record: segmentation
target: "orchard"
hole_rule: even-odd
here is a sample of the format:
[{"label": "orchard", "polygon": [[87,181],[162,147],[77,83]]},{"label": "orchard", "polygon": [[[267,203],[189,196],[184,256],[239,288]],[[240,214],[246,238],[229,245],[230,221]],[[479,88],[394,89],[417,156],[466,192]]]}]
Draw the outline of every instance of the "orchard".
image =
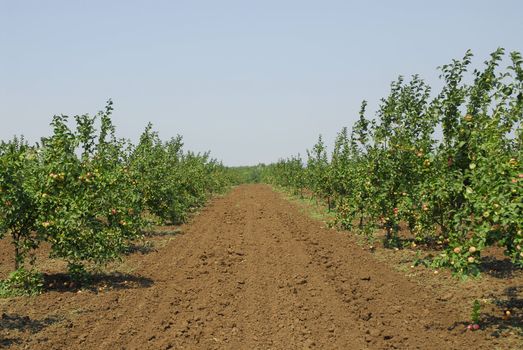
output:
[{"label": "orchard", "polygon": [[86,266],[102,265],[119,258],[132,241],[142,237],[144,228],[151,223],[182,223],[189,214],[204,204],[210,194],[224,191],[230,183],[225,167],[208,155],[183,151],[183,142],[181,136],[163,143],[148,124],[137,146],[116,137],[111,118],[113,108],[110,100],[104,109],[95,116],[83,115],[72,118],[56,115],[51,122],[52,135],[42,138],[41,144],[29,145],[22,137],[0,143],[0,237],[8,235],[13,247],[14,271],[8,279],[2,282],[0,289],[3,294],[36,293],[42,288],[42,276],[34,267],[34,253],[44,242],[50,246],[50,257],[66,261],[72,278],[83,283],[89,276]]},{"label": "orchard", "polygon": [[439,68],[444,87],[435,92],[416,74],[409,80],[400,77],[390,85],[390,95],[381,100],[375,118],[367,117],[367,101],[362,103],[357,122],[350,128],[343,128],[337,136],[331,154],[321,136],[304,159],[299,155],[272,164],[253,167],[226,168],[207,153],[199,154],[184,150],[181,135],[164,142],[151,124],[147,125],[136,145],[116,137],[116,129],[111,120],[113,106],[111,101],[95,116],[55,116],[51,122],[52,134],[42,138],[42,143],[30,144],[20,137],[0,144],[0,235],[9,237],[12,243],[14,275],[3,284],[6,289],[13,280],[18,285],[39,285],[40,275],[33,267],[34,253],[44,243],[49,244],[51,257],[66,260],[71,277],[81,281],[88,278],[87,265],[102,265],[119,258],[133,240],[140,238],[147,224],[181,224],[213,194],[222,192],[231,185],[248,182],[265,182],[288,189],[301,197],[308,195],[324,202],[336,217],[335,223],[342,228],[362,234],[371,240],[379,230],[385,231],[384,246],[398,248],[404,244],[401,232],[407,230],[416,242],[440,246],[440,254],[429,262],[434,267],[448,267],[460,275],[478,275],[482,251],[489,246],[500,246],[515,265],[523,265],[523,166],[521,161],[523,137],[523,62],[520,52],[505,54],[502,48],[492,53],[481,69],[468,72],[472,59],[471,52]]},{"label": "orchard", "polygon": [[[331,155],[327,157],[326,147],[321,137],[309,152],[306,163],[298,157],[282,160],[268,167],[263,174],[268,182],[291,189],[295,192],[307,191],[317,198],[324,199],[336,215],[336,222],[342,227],[372,237],[379,228],[386,231],[384,245],[397,248],[402,244],[398,233],[403,226],[419,242],[440,244],[442,253],[430,262],[435,267],[447,266],[460,275],[477,275],[482,251],[487,247],[495,245],[503,247],[505,254],[517,265],[523,265],[523,125],[523,60],[520,53],[513,52],[506,56],[502,48],[493,52],[482,68],[467,74],[473,55],[468,51],[463,58],[440,67],[440,76],[444,84],[440,91],[434,91],[417,75],[406,81],[402,76],[392,83],[390,94],[382,100],[375,118],[370,119],[365,116],[367,102],[363,101],[359,119],[352,128],[350,136],[346,127],[339,133]],[[507,68],[500,68],[501,62],[509,62]]]}]

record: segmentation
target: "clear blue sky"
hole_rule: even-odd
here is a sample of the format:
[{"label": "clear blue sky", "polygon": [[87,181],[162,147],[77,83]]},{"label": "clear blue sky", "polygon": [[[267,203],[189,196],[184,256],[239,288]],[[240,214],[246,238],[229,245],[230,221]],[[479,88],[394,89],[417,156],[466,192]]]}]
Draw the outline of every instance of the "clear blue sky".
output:
[{"label": "clear blue sky", "polygon": [[437,84],[437,67],[463,55],[468,48],[472,49],[477,63],[484,61],[490,52],[500,46],[510,50],[523,51],[523,0],[471,1],[324,1],[288,0],[230,1],[226,0],[190,1],[47,1],[0,0],[0,139],[9,139],[15,134],[24,134],[32,142],[50,133],[49,123],[53,114],[92,114],[103,107],[107,99],[112,98],[115,104],[114,118],[119,136],[136,140],[149,120],[165,139],[178,134],[183,134],[187,148],[198,151],[210,150],[214,156],[228,165],[267,163],[305,150],[313,145],[320,132],[329,143],[343,126],[351,126],[357,116],[361,100],[368,99],[372,108],[376,108],[378,100],[387,94],[389,83],[399,75],[421,74],[430,84]]}]

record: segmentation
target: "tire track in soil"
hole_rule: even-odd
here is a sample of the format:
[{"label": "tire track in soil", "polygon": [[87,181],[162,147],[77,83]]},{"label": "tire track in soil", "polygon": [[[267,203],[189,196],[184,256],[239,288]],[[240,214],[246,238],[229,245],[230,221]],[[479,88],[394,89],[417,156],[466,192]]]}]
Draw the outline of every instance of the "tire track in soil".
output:
[{"label": "tire track in soil", "polygon": [[69,327],[56,326],[43,329],[35,339],[30,339],[20,348],[41,349],[304,349],[312,348],[367,349],[462,349],[471,346],[472,340],[456,330],[449,332],[448,327],[461,318],[446,304],[438,300],[430,291],[383,265],[340,233],[323,227],[321,223],[304,216],[297,208],[265,185],[244,185],[234,189],[227,196],[215,199],[165,247],[142,257],[136,273],[154,280],[152,287],[111,291],[92,297],[83,296],[58,311],[65,314],[67,307],[79,307],[86,303],[88,312],[76,314]]}]

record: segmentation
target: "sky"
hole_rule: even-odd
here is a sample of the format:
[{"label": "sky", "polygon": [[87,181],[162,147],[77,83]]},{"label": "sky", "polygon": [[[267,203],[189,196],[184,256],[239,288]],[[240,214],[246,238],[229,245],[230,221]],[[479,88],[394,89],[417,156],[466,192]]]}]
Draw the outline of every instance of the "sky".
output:
[{"label": "sky", "polygon": [[49,124],[53,115],[95,114],[111,98],[114,104],[113,120],[117,128],[117,135],[136,142],[149,121],[165,141],[178,134],[182,135],[187,149],[200,152],[211,151],[212,156],[231,166],[270,163],[311,148],[321,133],[330,146],[337,132],[344,126],[350,127],[357,118],[362,99],[369,101],[370,118],[396,77],[418,74],[435,87],[439,85],[437,67],[463,55],[468,48],[473,50],[475,64],[480,65],[498,46],[510,51],[523,51],[523,0],[358,1],[316,0],[268,0],[108,1],[0,0],[0,139],[6,140],[22,134],[32,143],[51,133]]}]

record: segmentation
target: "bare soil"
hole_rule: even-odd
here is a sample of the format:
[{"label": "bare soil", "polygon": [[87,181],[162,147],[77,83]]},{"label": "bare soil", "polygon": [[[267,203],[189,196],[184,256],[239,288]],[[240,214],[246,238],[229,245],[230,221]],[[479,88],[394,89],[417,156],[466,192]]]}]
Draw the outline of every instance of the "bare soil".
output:
[{"label": "bare soil", "polygon": [[[487,276],[479,281],[460,282],[443,274],[436,276],[429,270],[403,268],[405,253],[381,253],[361,247],[351,235],[328,228],[323,223],[304,214],[302,206],[290,202],[266,185],[245,185],[234,188],[227,196],[213,199],[190,223],[179,228],[167,227],[157,230],[147,243],[138,246],[124,260],[95,276],[93,284],[82,288],[70,284],[60,263],[41,259],[39,267],[46,273],[46,292],[36,297],[23,297],[0,300],[0,347],[11,349],[383,349],[522,349],[523,339],[517,332],[521,324],[523,280],[518,270],[507,276]],[[485,325],[478,331],[466,331],[472,297],[484,295],[489,291],[501,304],[486,303]],[[513,312],[511,320],[503,320],[494,314],[504,307],[503,298],[508,298]],[[0,244],[1,273],[5,274],[10,248],[5,241]]]}]

